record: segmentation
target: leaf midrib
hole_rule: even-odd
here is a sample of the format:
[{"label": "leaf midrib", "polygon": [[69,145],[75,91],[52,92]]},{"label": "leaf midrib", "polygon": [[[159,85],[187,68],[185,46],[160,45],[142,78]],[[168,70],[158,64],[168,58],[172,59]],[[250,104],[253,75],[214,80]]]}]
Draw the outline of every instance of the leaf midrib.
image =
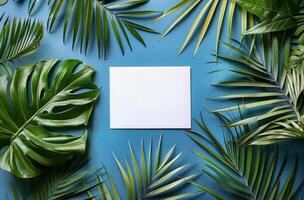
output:
[{"label": "leaf midrib", "polygon": [[266,71],[265,71],[268,75],[268,77],[269,75],[276,86],[280,91],[280,93],[281,93],[283,97],[292,109],[293,111],[296,115],[299,120],[299,115],[300,117],[299,113],[296,108],[292,103],[291,101],[286,94],[284,90],[278,82],[274,77],[270,70],[266,67],[265,66]]},{"label": "leaf midrib", "polygon": [[[76,79],[74,80],[61,90],[57,93],[44,105],[40,108],[25,122],[17,131],[11,138],[10,141],[10,143],[18,137],[22,131],[41,111],[51,103],[56,96],[57,96],[63,91],[75,82],[78,79]],[[90,72],[85,72],[83,75],[87,74],[88,73]]]}]

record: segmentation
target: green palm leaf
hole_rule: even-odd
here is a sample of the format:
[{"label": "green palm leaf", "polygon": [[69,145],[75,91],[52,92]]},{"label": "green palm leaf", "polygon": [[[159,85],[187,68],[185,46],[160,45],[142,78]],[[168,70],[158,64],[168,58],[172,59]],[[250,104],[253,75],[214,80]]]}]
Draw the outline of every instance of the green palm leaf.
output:
[{"label": "green palm leaf", "polygon": [[56,200],[69,199],[73,197],[76,197],[94,188],[103,183],[102,181],[95,178],[98,171],[98,169],[90,168],[85,167],[87,161],[81,161],[80,159],[76,159],[67,166],[55,169],[48,171],[48,173],[36,178],[29,181],[30,191],[26,188],[27,184],[21,182],[17,185],[13,185],[12,190],[14,200],[24,200],[28,199],[35,200]]},{"label": "green palm leaf", "polygon": [[[39,46],[42,39],[44,31],[43,26],[40,22],[33,21],[29,19],[23,20],[14,18],[12,22],[8,18],[5,22],[0,33],[0,64],[5,68],[7,72],[11,75],[11,70],[9,66],[9,62],[14,60],[28,55],[36,51]],[[0,74],[2,75],[7,73],[0,68]]]},{"label": "green palm leaf", "polygon": [[[231,80],[223,81],[214,86],[227,87],[237,91],[246,88],[247,91],[219,97],[219,99],[226,100],[242,100],[245,104],[238,106],[234,106],[216,110],[213,112],[228,112],[239,109],[247,113],[243,119],[237,119],[226,126],[234,127],[235,126],[250,125],[250,131],[240,138],[241,144],[268,144],[276,142],[304,137],[301,130],[297,133],[292,134],[290,131],[283,138],[282,136],[287,127],[282,124],[296,123],[299,127],[302,120],[303,111],[302,104],[303,86],[304,70],[289,67],[290,37],[280,37],[280,40],[276,34],[271,35],[264,35],[262,38],[263,42],[261,46],[256,46],[254,52],[228,44],[226,44],[231,50],[231,55],[219,55],[219,57],[237,64],[238,69],[230,70],[238,76]],[[282,134],[275,134],[279,128]],[[284,60],[279,60],[281,56]]]},{"label": "green palm leaf", "polygon": [[[120,161],[114,154],[114,157],[125,185],[127,194],[124,199],[134,200],[135,199],[182,199],[192,197],[198,194],[194,192],[186,193],[181,193],[177,190],[198,176],[198,174],[193,174],[182,178],[182,174],[189,169],[189,164],[179,165],[178,166],[177,161],[180,157],[181,153],[175,155],[174,151],[175,147],[174,146],[167,152],[165,156],[162,156],[162,138],[161,136],[159,143],[154,159],[152,156],[152,148],[153,144],[151,140],[147,156],[145,151],[144,141],[142,140],[141,146],[140,161],[138,162],[135,154],[131,145],[129,143],[130,157],[131,159],[129,163],[125,158],[124,162]],[[102,199],[109,200],[113,199],[118,200],[121,198],[116,186],[112,177],[108,173],[107,178],[110,182],[110,186],[104,183],[99,186],[99,192],[98,196]],[[90,192],[88,197],[95,199],[92,192]],[[104,180],[101,177],[100,180]]]},{"label": "green palm leaf", "polygon": [[[99,58],[103,53],[103,57],[106,58],[110,44],[110,37],[112,37],[112,33],[123,54],[125,53],[125,49],[123,41],[125,39],[132,52],[131,42],[128,37],[132,36],[146,47],[146,45],[139,31],[142,31],[152,33],[158,33],[154,30],[134,22],[133,21],[138,18],[143,18],[147,19],[156,16],[162,13],[155,11],[135,10],[131,8],[140,6],[150,1],[148,0],[128,0],[114,1],[110,3],[105,1],[91,0],[70,0],[66,1],[58,0],[50,0],[51,8],[48,18],[47,26],[49,31],[53,31],[54,27],[62,11],[64,15],[63,40],[66,42],[67,37],[71,36],[73,49],[77,41],[80,43],[80,51],[87,53],[88,48],[91,41],[95,39],[92,35],[96,36],[96,42],[98,49],[98,54]],[[31,11],[35,5],[36,1],[31,1],[29,10]]]},{"label": "green palm leaf", "polygon": [[[189,44],[194,37],[198,31],[199,34],[194,53],[196,55],[205,36],[211,25],[212,20],[215,18],[216,11],[219,10],[218,23],[217,29],[216,44],[216,52],[218,51],[218,47],[221,36],[222,28],[224,20],[224,17],[227,13],[228,17],[228,21],[229,37],[231,40],[232,32],[232,24],[235,12],[236,2],[235,0],[227,1],[229,0],[210,0],[206,1],[200,0],[181,0],[166,11],[159,17],[154,21],[157,21],[178,11],[182,10],[180,13],[162,34],[161,38],[165,37],[172,31],[192,13],[201,6],[200,11],[193,23],[185,39],[179,52],[180,55]],[[244,11],[245,15],[242,15],[243,18],[247,17],[247,13],[248,12]],[[247,28],[247,22],[246,25]]]},{"label": "green palm leaf", "polygon": [[93,84],[92,78],[94,71],[91,67],[78,60],[65,60],[62,62],[55,60],[49,60],[34,64],[28,65],[16,69],[11,79],[7,76],[0,77],[0,139],[1,148],[0,157],[0,167],[12,173],[18,177],[25,178],[34,177],[42,173],[45,167],[50,167],[59,166],[65,163],[75,155],[84,153],[86,148],[87,130],[80,134],[69,134],[63,133],[68,130],[72,131],[76,128],[81,127],[85,127],[88,123],[94,104],[98,96],[99,92],[98,88]]},{"label": "green palm leaf", "polygon": [[[223,146],[214,136],[214,135],[204,122],[201,122],[197,122],[200,128],[205,134],[202,134],[194,130],[190,131],[188,135],[191,140],[198,145],[201,151],[193,150],[194,154],[203,160],[204,166],[201,170],[204,172],[224,189],[236,197],[236,199],[293,199],[296,195],[300,188],[300,186],[296,184],[297,170],[297,159],[294,163],[291,169],[286,165],[287,161],[286,155],[281,162],[278,149],[272,153],[271,153],[265,148],[258,146],[246,146],[238,144],[234,141],[249,127],[244,126],[237,128],[226,128],[226,133],[224,134],[225,142]],[[217,199],[222,199],[219,195],[209,190],[209,188],[194,182],[195,185],[202,190],[207,192]],[[217,116],[225,123],[230,123],[228,119],[221,115]],[[289,170],[289,174],[286,180],[281,176]]]}]

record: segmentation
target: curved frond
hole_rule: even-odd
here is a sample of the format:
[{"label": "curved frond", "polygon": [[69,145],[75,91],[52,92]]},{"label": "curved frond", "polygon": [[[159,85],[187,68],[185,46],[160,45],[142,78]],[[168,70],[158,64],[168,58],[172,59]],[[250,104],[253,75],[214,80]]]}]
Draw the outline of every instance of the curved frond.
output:
[{"label": "curved frond", "polygon": [[50,60],[17,68],[13,74],[12,78],[5,76],[0,76],[0,143],[1,147],[0,156],[0,167],[21,178],[27,178],[34,177],[42,173],[45,167],[50,167],[59,166],[65,163],[75,155],[84,153],[86,149],[86,142],[88,134],[87,129],[80,134],[67,134],[66,131],[72,131],[76,128],[85,128],[88,123],[93,107],[98,97],[99,91],[97,87],[93,82],[92,78],[94,71],[91,67],[78,60],[65,60],[62,62],[55,60]]},{"label": "curved frond", "polygon": [[[85,193],[103,183],[101,181],[96,179],[96,175],[99,169],[89,168],[85,167],[87,161],[83,161],[76,159],[67,166],[56,169],[52,169],[45,174],[35,179],[31,179],[28,184],[20,182],[16,188],[14,184],[12,188],[14,200],[25,200],[29,199],[34,200],[40,200],[44,199],[51,200],[56,200],[69,199],[80,195]],[[29,189],[25,187],[29,185]]]},{"label": "curved frond", "polygon": [[[186,36],[186,37],[179,52],[180,55],[189,44],[191,40],[195,37],[196,33],[199,33],[194,53],[196,55],[198,51],[201,44],[205,37],[207,32],[211,26],[212,21],[215,17],[217,11],[219,14],[217,24],[216,47],[216,52],[218,52],[218,47],[221,36],[224,19],[224,15],[228,15],[228,27],[229,39],[231,39],[232,33],[232,29],[233,19],[235,14],[236,4],[236,0],[210,0],[206,1],[200,0],[181,0],[166,11],[159,17],[155,21],[161,20],[161,19],[174,13],[180,11],[179,15],[172,22],[164,32],[161,37],[162,39],[166,36],[172,31],[181,23],[185,21],[187,17],[193,13],[196,9],[200,9],[200,11],[192,24],[192,25]],[[244,9],[242,17],[243,25],[242,30],[247,30],[247,13]]]},{"label": "curved frond", "polygon": [[[279,135],[274,134],[276,131],[266,137],[265,132],[281,129],[284,131],[285,127],[281,124],[293,122],[299,124],[303,114],[302,104],[304,85],[303,86],[304,71],[300,69],[292,69],[288,67],[290,46],[290,37],[279,37],[274,34],[262,37],[263,42],[261,46],[256,46],[254,52],[250,52],[244,48],[237,46],[226,44],[231,50],[231,55],[219,55],[219,57],[232,62],[236,64],[237,69],[230,70],[238,77],[214,85],[217,86],[230,88],[236,91],[246,88],[246,93],[242,92],[237,92],[234,94],[219,97],[219,99],[226,100],[231,100],[242,101],[245,103],[240,105],[216,110],[213,112],[230,112],[236,110],[240,110],[247,113],[246,118],[237,120],[226,126],[232,127],[246,125],[251,125],[250,131],[240,138],[241,143],[254,144],[267,144],[284,140],[304,137],[304,135],[296,133],[287,135],[283,138]],[[261,142],[256,142],[257,139]],[[280,59],[282,56],[283,60]]]},{"label": "curved frond", "polygon": [[[108,50],[110,46],[111,37],[114,37],[123,55],[125,52],[125,47],[124,40],[127,44],[132,52],[131,42],[129,38],[131,35],[142,44],[146,46],[145,42],[140,33],[140,31],[151,33],[159,33],[152,29],[134,22],[137,18],[148,19],[162,13],[157,11],[137,10],[132,9],[149,2],[149,0],[123,0],[110,2],[95,0],[70,0],[66,1],[58,0],[50,0],[51,10],[48,17],[47,26],[49,31],[53,31],[55,24],[59,23],[59,15],[63,12],[64,21],[63,24],[63,40],[66,41],[67,37],[72,37],[72,49],[76,45],[77,41],[80,45],[80,51],[87,53],[89,45],[92,40],[96,40],[96,44],[98,48],[98,54],[99,58],[102,54],[105,59],[108,55]],[[34,7],[36,1],[31,1],[30,8]]]},{"label": "curved frond", "polygon": [[[142,139],[139,161],[137,160],[137,156],[132,147],[129,143],[130,157],[130,161],[125,160],[121,161],[114,155],[115,160],[120,172],[126,188],[126,196],[122,198],[130,200],[139,199],[182,199],[199,195],[195,192],[183,193],[178,191],[180,188],[196,178],[200,174],[194,174],[183,177],[183,173],[187,172],[190,166],[186,164],[179,165],[177,162],[181,155],[181,153],[175,155],[175,145],[162,157],[162,136],[159,141],[157,150],[153,155],[152,151],[153,145],[151,141],[147,152]],[[107,200],[113,199],[117,200],[121,198],[121,197],[112,178],[108,173],[107,178],[111,185],[101,184],[99,187],[99,193],[97,196]],[[94,197],[93,192],[89,193],[89,197]],[[103,180],[100,176],[99,180]]]},{"label": "curved frond", "polygon": [[[214,136],[214,135],[204,122],[197,122],[199,126],[204,133],[200,133],[196,131],[190,131],[188,135],[191,140],[198,145],[201,151],[193,150],[193,153],[200,158],[201,158],[204,163],[202,170],[204,172],[224,189],[233,195],[238,199],[265,199],[269,200],[280,199],[293,199],[301,187],[296,182],[298,164],[296,160],[290,169],[286,164],[287,160],[286,155],[281,161],[278,149],[272,153],[260,146],[247,146],[241,145],[235,142],[242,133],[248,127],[244,126],[237,128],[226,128],[227,133],[224,134],[225,142],[223,146]],[[209,188],[196,183],[194,184],[206,192]],[[224,123],[229,123],[229,120],[222,115],[218,115]],[[286,179],[281,178],[287,171],[288,175]],[[206,140],[210,145],[206,145]]]},{"label": "curved frond", "polygon": [[[23,20],[14,18],[12,23],[8,17],[4,24],[0,33],[0,63],[10,74],[12,73],[8,65],[10,61],[26,56],[36,51],[39,46],[44,34],[44,29],[42,23],[28,19]],[[1,70],[0,73],[5,75],[5,72]]]}]

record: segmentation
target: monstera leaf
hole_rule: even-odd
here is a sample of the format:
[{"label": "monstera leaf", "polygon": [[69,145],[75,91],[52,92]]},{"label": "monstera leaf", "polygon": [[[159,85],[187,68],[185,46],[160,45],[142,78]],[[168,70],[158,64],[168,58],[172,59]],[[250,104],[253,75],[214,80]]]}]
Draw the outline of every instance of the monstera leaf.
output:
[{"label": "monstera leaf", "polygon": [[25,178],[34,177],[42,173],[44,168],[62,165],[76,154],[81,154],[85,152],[88,133],[85,129],[82,134],[75,134],[65,133],[87,125],[95,102],[100,92],[92,80],[94,69],[78,60],[65,60],[61,63],[56,60],[48,60],[18,68],[14,72],[12,78],[5,76],[0,76],[0,143],[1,147],[0,156],[0,167],[12,173],[18,177]]}]

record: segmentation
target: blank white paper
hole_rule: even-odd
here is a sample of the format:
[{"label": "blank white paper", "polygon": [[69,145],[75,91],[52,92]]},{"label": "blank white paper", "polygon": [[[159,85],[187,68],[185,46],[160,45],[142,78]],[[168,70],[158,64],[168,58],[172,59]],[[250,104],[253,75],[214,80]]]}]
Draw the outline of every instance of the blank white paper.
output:
[{"label": "blank white paper", "polygon": [[191,80],[190,67],[110,67],[110,128],[113,129],[191,129]]}]

